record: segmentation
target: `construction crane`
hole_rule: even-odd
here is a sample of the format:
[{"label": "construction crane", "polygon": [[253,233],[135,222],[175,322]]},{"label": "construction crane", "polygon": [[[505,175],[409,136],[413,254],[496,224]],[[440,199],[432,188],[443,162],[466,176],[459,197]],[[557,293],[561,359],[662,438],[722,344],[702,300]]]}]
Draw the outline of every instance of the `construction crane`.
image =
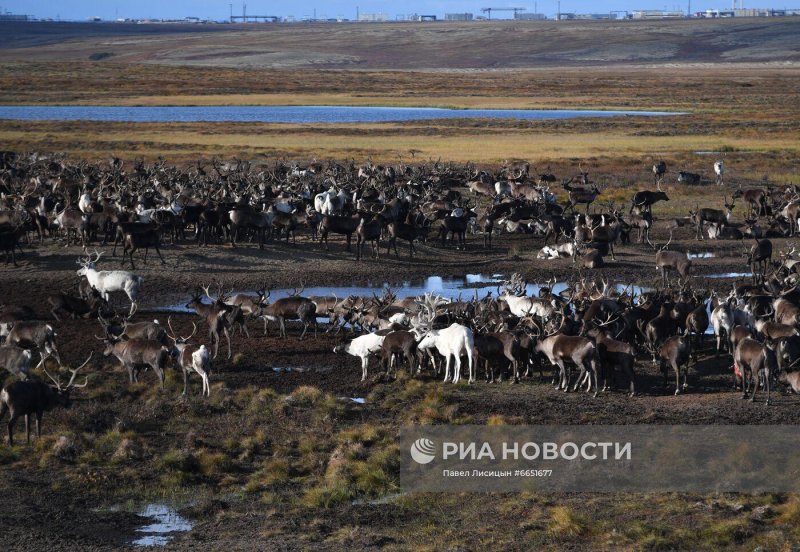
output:
[{"label": "construction crane", "polygon": [[492,11],[513,11],[515,20],[517,15],[520,12],[526,11],[526,8],[522,7],[489,7],[487,8],[482,8],[481,11],[488,14],[488,19],[491,20],[491,15]]}]

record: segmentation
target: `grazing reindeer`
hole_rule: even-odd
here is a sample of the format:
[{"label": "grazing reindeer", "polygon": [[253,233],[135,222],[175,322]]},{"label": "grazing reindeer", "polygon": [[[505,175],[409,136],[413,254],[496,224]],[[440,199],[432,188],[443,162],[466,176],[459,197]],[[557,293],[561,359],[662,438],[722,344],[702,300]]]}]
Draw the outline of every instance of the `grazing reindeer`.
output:
[{"label": "grazing reindeer", "polygon": [[742,373],[743,383],[743,399],[747,398],[751,384],[753,389],[749,402],[754,402],[759,385],[759,375],[763,371],[763,379],[767,394],[766,404],[770,405],[770,396],[772,375],[777,372],[777,361],[775,352],[769,345],[760,343],[752,338],[746,338],[739,342],[736,348],[734,358],[735,364]]},{"label": "grazing reindeer", "polygon": [[651,212],[652,205],[660,201],[669,201],[669,198],[665,192],[659,191],[655,192],[649,191],[639,191],[633,195],[629,214],[633,213],[634,209],[638,208],[640,213],[642,214]]},{"label": "grazing reindeer", "polygon": [[0,420],[8,411],[10,415],[7,425],[10,446],[13,446],[13,428],[18,418],[24,415],[27,443],[30,444],[30,432],[29,415],[36,414],[36,429],[37,437],[41,437],[41,422],[44,412],[58,406],[67,408],[71,405],[70,392],[72,388],[82,388],[88,384],[88,379],[82,384],[74,384],[75,379],[79,371],[85,367],[92,358],[92,352],[86,361],[76,369],[70,369],[72,375],[68,383],[64,385],[45,370],[46,375],[54,382],[55,387],[38,380],[15,381],[0,391]]},{"label": "grazing reindeer", "polygon": [[19,321],[13,323],[6,337],[6,345],[15,345],[25,349],[38,349],[40,356],[40,361],[35,368],[38,368],[44,365],[45,359],[49,356],[53,356],[61,367],[62,363],[55,342],[56,334],[52,326],[43,322],[29,321]]},{"label": "grazing reindeer", "polygon": [[747,253],[748,257],[748,264],[751,268],[753,283],[758,284],[764,282],[767,268],[772,260],[772,253],[773,249],[771,241],[767,239],[756,240],[756,242]]},{"label": "grazing reindeer", "polygon": [[686,171],[680,171],[678,174],[678,182],[690,185],[697,185],[701,183],[702,178],[699,174]]},{"label": "grazing reindeer", "polygon": [[186,397],[188,390],[188,376],[190,372],[195,372],[202,378],[202,385],[201,396],[210,396],[210,387],[208,375],[210,368],[211,361],[209,352],[205,345],[195,346],[187,343],[197,333],[197,326],[193,323],[193,333],[187,337],[179,337],[173,329],[171,325],[171,321],[168,317],[168,326],[170,331],[169,338],[173,341],[172,355],[177,361],[183,374],[184,386],[182,395]]},{"label": "grazing reindeer", "polygon": [[727,196],[724,196],[725,211],[708,208],[697,209],[694,211],[689,211],[690,218],[696,227],[696,239],[703,239],[704,223],[706,222],[720,226],[727,225],[730,221],[735,204],[735,199],[729,204],[727,201]]},{"label": "grazing reindeer", "polygon": [[[289,297],[282,298],[262,308],[261,315],[264,321],[264,329],[265,335],[268,335],[268,321],[279,322],[280,334],[281,337],[287,337],[285,325],[285,320],[298,320],[302,322],[304,327],[300,339],[304,338],[310,324],[314,324],[314,335],[317,336],[317,328],[316,315],[317,307],[315,303],[307,298],[298,296],[304,288],[299,289],[295,288],[294,294]],[[265,297],[265,301],[270,297],[269,291]]]},{"label": "grazing reindeer", "polygon": [[51,306],[51,313],[56,320],[60,321],[58,313],[66,313],[74,319],[80,317],[86,319],[93,318],[101,315],[101,311],[107,306],[107,302],[95,288],[91,288],[89,296],[85,299],[61,293],[49,295],[47,299]]},{"label": "grazing reindeer", "polygon": [[133,315],[137,308],[137,304],[136,300],[139,293],[144,282],[143,278],[126,271],[97,271],[96,264],[99,260],[102,254],[96,251],[94,260],[90,255],[87,259],[79,259],[78,263],[82,268],[77,271],[78,276],[85,276],[91,286],[97,289],[105,300],[108,301],[108,296],[111,291],[124,291],[131,302],[131,307],[129,312],[129,316]]},{"label": "grazing reindeer", "polygon": [[353,356],[360,358],[362,370],[362,382],[366,380],[369,360],[370,355],[374,354],[381,350],[385,337],[374,333],[370,333],[358,337],[354,339],[349,343],[337,345],[333,350],[334,354],[344,352]]},{"label": "grazing reindeer", "polygon": [[[228,306],[224,304],[225,297],[220,286],[218,299],[211,298],[208,285],[199,290],[195,290],[189,303],[186,304],[186,308],[192,309],[200,316],[205,319],[209,326],[209,335],[214,346],[214,353],[213,358],[217,357],[220,338],[220,329],[226,337],[228,350],[228,354],[226,358],[231,359],[231,346],[229,329],[231,325],[231,318],[229,314]],[[206,304],[202,302],[202,295],[201,291],[204,291],[206,296],[213,302],[210,304]]]},{"label": "grazing reindeer", "polygon": [[23,349],[16,347],[4,346],[0,348],[0,369],[4,369],[21,380],[27,380],[30,369],[32,361],[32,354],[30,350]]},{"label": "grazing reindeer", "polygon": [[[689,338],[684,336],[671,336],[663,342],[659,350],[661,370],[664,375],[664,383],[667,384],[668,368],[672,367],[676,377],[676,384],[675,395],[681,394],[682,389],[688,388],[688,367],[691,357],[691,344]],[[684,367],[683,374],[683,382],[681,385],[681,367]]]}]

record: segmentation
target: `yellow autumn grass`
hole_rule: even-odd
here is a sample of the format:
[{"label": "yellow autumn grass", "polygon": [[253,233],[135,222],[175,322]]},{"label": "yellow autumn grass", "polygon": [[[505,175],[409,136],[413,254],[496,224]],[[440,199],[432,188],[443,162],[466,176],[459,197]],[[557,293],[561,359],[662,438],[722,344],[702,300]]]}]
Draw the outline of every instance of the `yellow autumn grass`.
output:
[{"label": "yellow autumn grass", "polygon": [[[720,146],[720,138],[715,136],[634,136],[604,133],[591,133],[572,135],[515,132],[499,135],[461,134],[447,135],[428,134],[430,129],[420,128],[420,134],[408,134],[408,127],[400,134],[385,133],[391,127],[371,125],[348,125],[340,135],[333,126],[324,133],[317,133],[324,125],[299,125],[293,133],[277,132],[287,125],[275,126],[275,133],[268,130],[256,133],[238,132],[200,133],[203,127],[199,123],[198,132],[139,130],[133,124],[126,130],[82,133],[79,140],[71,134],[29,132],[22,130],[0,130],[0,141],[9,146],[25,149],[46,143],[48,147],[79,152],[86,146],[86,155],[103,151],[146,150],[179,152],[186,155],[244,151],[271,154],[278,152],[302,157],[341,158],[369,156],[377,160],[396,160],[399,155],[407,157],[410,150],[415,150],[417,159],[439,158],[460,162],[497,162],[511,157],[526,158],[564,158],[600,156],[640,156],[656,152],[682,152],[698,150],[714,150]],[[758,139],[729,137],[724,138],[727,146],[746,151],[800,151],[800,142],[789,136],[772,136]],[[378,128],[384,132],[371,136],[367,131]],[[352,129],[363,129],[365,134],[354,134]]]}]

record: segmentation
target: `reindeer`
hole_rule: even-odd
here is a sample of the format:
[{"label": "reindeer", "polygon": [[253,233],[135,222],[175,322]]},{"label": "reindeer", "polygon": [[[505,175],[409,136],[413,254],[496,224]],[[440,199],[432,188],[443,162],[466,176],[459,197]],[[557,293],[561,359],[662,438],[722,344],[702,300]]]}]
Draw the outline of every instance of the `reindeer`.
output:
[{"label": "reindeer", "polygon": [[197,346],[193,345],[189,345],[188,341],[197,333],[197,326],[193,322],[193,332],[187,337],[179,337],[172,327],[170,318],[168,316],[169,338],[173,343],[171,354],[177,361],[183,375],[184,385],[182,396],[186,396],[188,391],[188,373],[195,372],[202,378],[202,385],[201,396],[210,396],[210,390],[209,377],[211,361],[208,349],[203,345]]},{"label": "reindeer", "polygon": [[766,193],[763,189],[757,188],[750,188],[742,191],[741,186],[733,192],[732,197],[734,200],[741,197],[749,206],[748,216],[761,216],[767,214],[767,198]]},{"label": "reindeer", "polygon": [[660,201],[669,201],[669,198],[665,192],[659,191],[655,192],[649,191],[639,191],[634,194],[632,198],[629,214],[633,214],[634,210],[638,208],[640,213],[642,214],[651,212],[652,205]]},{"label": "reindeer", "polygon": [[416,336],[420,340],[417,346],[418,350],[423,351],[435,348],[441,356],[445,356],[445,382],[450,381],[450,362],[452,356],[454,363],[454,370],[451,381],[455,384],[460,380],[461,364],[461,356],[466,356],[470,384],[475,382],[474,341],[474,335],[471,329],[462,325],[455,323],[441,330],[432,329],[434,320],[436,316],[436,307],[441,304],[441,298],[426,297],[425,302],[421,304],[423,310],[412,320],[412,330]]},{"label": "reindeer", "polygon": [[120,264],[124,266],[127,255],[132,269],[135,270],[133,259],[133,254],[137,249],[145,248],[144,263],[147,264],[147,254],[150,247],[154,248],[160,259],[162,264],[167,264],[160,252],[159,245],[161,238],[161,233],[160,226],[143,232],[131,232],[125,233],[123,245],[123,256]]},{"label": "reindeer", "polygon": [[[285,324],[285,320],[298,320],[303,323],[304,327],[300,339],[304,338],[310,324],[314,324],[314,335],[317,336],[317,328],[316,315],[317,307],[315,303],[307,298],[298,296],[304,290],[304,286],[299,290],[295,288],[294,293],[288,297],[282,298],[262,308],[261,315],[264,321],[264,329],[265,335],[268,335],[268,329],[267,325],[268,321],[279,322],[280,336],[285,338],[287,335]],[[265,297],[265,301],[270,297],[269,291]]]},{"label": "reindeer", "polygon": [[584,379],[584,375],[588,375],[589,381],[587,392],[591,390],[594,383],[594,397],[598,392],[598,357],[595,342],[585,337],[564,335],[557,332],[539,340],[535,347],[535,352],[543,354],[547,357],[551,364],[559,367],[559,382],[555,389],[561,389],[565,392],[569,391],[569,374],[565,363],[569,362],[579,367],[580,371],[573,390],[577,390],[578,386]]},{"label": "reindeer", "polygon": [[85,276],[91,286],[97,289],[105,300],[108,301],[108,296],[111,291],[124,291],[131,302],[129,316],[133,315],[137,308],[137,304],[136,300],[143,284],[144,280],[141,276],[137,276],[130,272],[124,271],[97,271],[96,265],[99,261],[102,253],[95,251],[96,258],[92,259],[91,254],[88,258],[79,260],[78,263],[81,267],[76,273],[80,276]]},{"label": "reindeer", "polygon": [[357,337],[347,344],[341,344],[334,347],[333,352],[337,354],[343,352],[360,358],[362,369],[362,382],[366,381],[369,359],[370,355],[374,354],[381,350],[386,337],[374,333],[370,333]]},{"label": "reindeer", "polygon": [[369,241],[372,247],[372,253],[375,258],[379,258],[379,242],[382,231],[382,223],[380,218],[376,218],[371,221],[367,222],[362,217],[356,230],[357,242],[357,260],[362,260],[364,244]]},{"label": "reindeer", "polygon": [[18,380],[5,387],[0,393],[0,420],[8,411],[10,416],[7,425],[10,446],[13,446],[13,429],[18,417],[25,416],[26,441],[30,445],[30,432],[29,415],[36,414],[36,429],[37,437],[41,437],[41,420],[45,411],[58,407],[70,408],[70,393],[73,388],[82,388],[88,386],[88,377],[82,385],[74,383],[79,371],[85,367],[92,358],[93,353],[90,354],[86,361],[76,369],[69,369],[72,375],[67,385],[62,385],[59,379],[53,377],[45,368],[45,374],[52,380],[55,385],[49,385],[39,380]]},{"label": "reindeer", "polygon": [[725,168],[723,160],[719,160],[714,163],[713,167],[716,178],[716,184],[720,186],[724,186],[724,176]]},{"label": "reindeer", "polygon": [[586,213],[588,214],[590,205],[601,193],[595,184],[591,184],[591,188],[588,187],[590,183],[588,179],[588,173],[581,173],[581,180],[585,187],[574,187],[569,185],[575,180],[575,176],[571,179],[567,180],[562,183],[562,187],[568,192],[569,200],[563,211],[573,208],[577,205],[582,203],[586,204]]},{"label": "reindeer", "polygon": [[[205,319],[209,327],[209,335],[214,346],[214,352],[213,359],[217,357],[220,338],[220,329],[226,337],[228,350],[228,354],[226,358],[231,359],[231,346],[229,329],[231,325],[231,318],[229,314],[228,306],[224,303],[225,297],[220,284],[218,299],[211,298],[208,285],[196,290],[192,295],[191,300],[186,304],[186,308],[192,309],[200,316]],[[209,304],[202,303],[202,295],[201,290],[213,302]]]},{"label": "reindeer", "polygon": [[357,229],[363,218],[357,213],[351,217],[328,214],[324,214],[319,225],[320,242],[325,244],[326,250],[329,250],[328,239],[328,233],[334,233],[346,236],[346,250],[350,252],[351,248],[352,235]]},{"label": "reindeer", "polygon": [[777,361],[775,352],[769,345],[760,343],[752,338],[746,338],[739,342],[735,350],[734,361],[742,374],[743,382],[743,391],[742,398],[746,400],[751,384],[753,389],[749,402],[754,402],[759,385],[759,375],[763,371],[763,379],[767,394],[766,404],[770,405],[770,396],[772,375],[777,372]]},{"label": "reindeer", "polygon": [[[662,374],[664,374],[664,384],[667,384],[668,367],[672,367],[676,377],[676,383],[675,396],[688,387],[688,365],[691,359],[691,343],[688,337],[682,336],[671,336],[662,343],[659,349],[659,354]],[[681,384],[681,366],[685,366],[683,373],[683,383]]]},{"label": "reindeer", "polygon": [[413,375],[417,364],[417,344],[415,334],[409,331],[401,330],[399,331],[394,331],[385,336],[381,348],[382,363],[389,374],[396,358],[399,364],[403,358],[408,364],[409,375]]},{"label": "reindeer", "polygon": [[704,239],[703,234],[704,223],[706,222],[722,226],[726,225],[730,222],[733,210],[735,206],[735,199],[729,204],[727,201],[727,196],[724,196],[724,201],[725,211],[716,209],[706,208],[701,209],[696,207],[695,211],[689,211],[689,215],[696,228],[696,239]]},{"label": "reindeer", "polygon": [[170,355],[170,350],[159,341],[144,339],[124,339],[107,337],[101,340],[105,342],[104,357],[115,356],[128,373],[130,383],[138,382],[138,374],[142,367],[151,367],[157,375],[161,389],[164,389],[164,367]]},{"label": "reindeer", "polygon": [[17,347],[9,346],[4,346],[0,348],[0,369],[4,369],[21,380],[27,380],[29,374],[32,361],[32,355],[31,351]]},{"label": "reindeer", "polygon": [[38,349],[40,356],[40,361],[35,368],[43,367],[46,357],[53,356],[61,367],[62,363],[55,342],[56,334],[52,326],[45,323],[33,321],[17,321],[12,324],[6,336],[6,345],[15,345],[25,349]]},{"label": "reindeer", "polygon": [[754,245],[750,248],[749,252],[745,252],[748,257],[748,264],[751,268],[753,284],[764,283],[767,268],[772,260],[772,253],[773,249],[772,242],[768,239],[756,240]]},{"label": "reindeer", "polygon": [[101,315],[102,311],[108,306],[107,302],[96,289],[92,287],[90,291],[89,296],[85,299],[61,293],[49,295],[47,299],[51,306],[50,312],[57,321],[61,321],[57,313],[66,313],[74,319],[80,317],[86,319],[93,318]]},{"label": "reindeer", "polygon": [[667,166],[665,161],[661,160],[652,166],[652,170],[654,179],[654,183],[660,191],[660,186],[661,182],[667,171]]},{"label": "reindeer", "polygon": [[[667,250],[672,238],[671,236],[669,241],[657,251],[655,259],[656,269],[661,272],[662,282],[665,287],[669,285],[668,272],[675,271],[679,277],[679,283],[683,278],[683,285],[687,284],[692,264],[692,262],[684,252],[672,251]],[[655,248],[651,241],[650,245]]]}]

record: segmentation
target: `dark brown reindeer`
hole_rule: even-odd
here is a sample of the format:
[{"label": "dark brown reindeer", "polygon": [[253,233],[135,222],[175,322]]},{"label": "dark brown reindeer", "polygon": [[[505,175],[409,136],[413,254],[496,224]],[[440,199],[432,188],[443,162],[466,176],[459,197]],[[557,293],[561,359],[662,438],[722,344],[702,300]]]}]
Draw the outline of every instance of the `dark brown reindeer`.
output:
[{"label": "dark brown reindeer", "polygon": [[73,319],[81,318],[86,319],[95,318],[102,315],[103,310],[108,306],[107,302],[97,290],[92,287],[88,297],[85,299],[61,293],[50,295],[46,298],[51,306],[50,312],[57,321],[60,321],[59,313],[68,315]]},{"label": "dark brown reindeer", "polygon": [[41,422],[44,412],[57,407],[67,408],[71,405],[70,396],[71,389],[85,387],[88,383],[88,379],[82,384],[74,384],[79,371],[85,367],[92,358],[91,352],[86,361],[76,369],[70,369],[72,375],[68,383],[64,385],[45,370],[46,375],[52,380],[55,386],[47,384],[39,380],[15,381],[4,388],[0,393],[0,420],[8,410],[10,416],[7,426],[9,441],[9,445],[13,447],[13,428],[18,418],[24,415],[27,441],[30,445],[30,429],[29,416],[34,413],[36,417],[36,429],[37,437],[41,437]]},{"label": "dark brown reindeer", "polygon": [[715,224],[719,226],[726,226],[730,221],[735,204],[735,199],[730,203],[727,202],[727,196],[724,196],[724,201],[725,211],[717,209],[705,208],[697,208],[693,211],[689,210],[689,215],[696,228],[696,239],[704,240],[703,232],[705,223]]},{"label": "dark brown reindeer", "polygon": [[13,346],[4,346],[0,348],[0,369],[4,369],[20,380],[27,380],[32,361],[32,354],[30,350],[23,349]]},{"label": "dark brown reindeer", "polygon": [[748,264],[751,269],[753,283],[758,284],[764,282],[767,269],[772,260],[773,247],[771,240],[766,239],[757,240],[747,253],[748,257]]},{"label": "dark brown reindeer", "polygon": [[[298,296],[304,290],[295,288],[294,295],[276,300],[275,302],[262,308],[261,312],[261,316],[264,320],[264,327],[265,335],[268,335],[268,322],[278,322],[280,330],[280,337],[287,337],[285,325],[285,320],[298,320],[302,322],[304,327],[300,339],[303,339],[309,327],[313,323],[315,338],[317,334],[316,314],[317,308],[314,302],[307,298]],[[268,291],[265,301],[271,295]]]},{"label": "dark brown reindeer", "polygon": [[600,362],[603,382],[602,390],[607,391],[609,378],[613,380],[616,369],[625,374],[629,381],[629,396],[635,396],[635,381],[634,364],[637,351],[633,345],[613,338],[606,327],[614,321],[610,315],[605,322],[601,323],[599,329],[588,332],[590,336],[594,338]]},{"label": "dark brown reindeer", "polygon": [[145,252],[144,257],[144,263],[147,264],[147,255],[150,247],[154,248],[162,264],[167,264],[160,252],[159,246],[161,239],[161,230],[159,226],[145,231],[129,232],[125,233],[123,243],[123,253],[121,265],[124,265],[126,256],[128,257],[132,269],[135,270],[133,259],[133,253],[139,249],[144,248]]},{"label": "dark brown reindeer", "polygon": [[363,248],[366,242],[370,242],[372,249],[372,256],[379,259],[379,242],[383,228],[381,218],[377,217],[369,221],[362,217],[356,230],[357,242],[357,260],[361,260],[363,256]]},{"label": "dark brown reindeer", "polygon": [[419,240],[424,243],[426,241],[429,229],[428,227],[418,227],[410,224],[398,222],[392,222],[387,227],[388,240],[387,243],[387,255],[389,255],[391,249],[393,248],[396,256],[399,256],[396,245],[398,239],[409,242],[409,247],[410,257],[413,258],[415,249],[414,245],[414,241]]},{"label": "dark brown reindeer", "polygon": [[325,244],[325,249],[329,251],[328,238],[329,233],[341,234],[345,236],[347,245],[345,250],[350,251],[352,238],[362,219],[360,215],[357,213],[352,216],[324,215],[319,225],[320,242]]},{"label": "dark brown reindeer", "polygon": [[413,375],[417,366],[417,343],[415,334],[409,331],[402,330],[400,331],[394,331],[388,334],[383,341],[381,351],[382,363],[388,375],[396,359],[399,367],[401,360],[406,360],[409,372],[409,375]]},{"label": "dark brown reindeer", "polygon": [[660,201],[669,201],[669,198],[665,192],[659,191],[655,192],[651,191],[639,191],[633,195],[629,212],[631,215],[635,209],[638,208],[640,213],[650,213],[651,211],[652,205]]}]

